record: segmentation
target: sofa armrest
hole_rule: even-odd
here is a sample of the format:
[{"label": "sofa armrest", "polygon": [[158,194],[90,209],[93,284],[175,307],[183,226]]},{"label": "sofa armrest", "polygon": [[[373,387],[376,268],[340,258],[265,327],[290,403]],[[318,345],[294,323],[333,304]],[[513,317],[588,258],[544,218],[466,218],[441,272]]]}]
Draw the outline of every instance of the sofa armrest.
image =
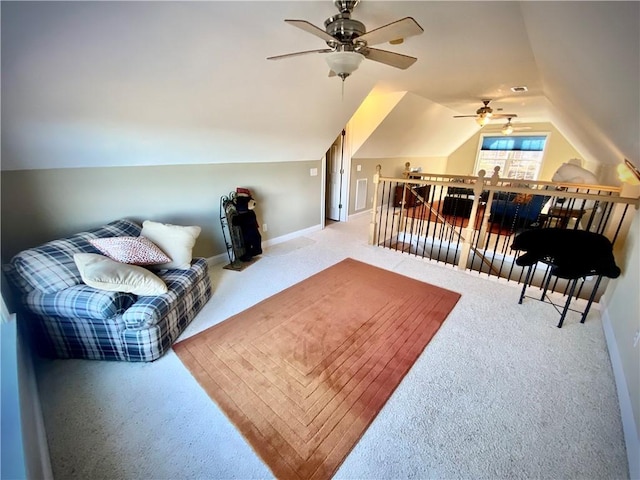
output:
[{"label": "sofa armrest", "polygon": [[141,296],[123,315],[123,319],[125,323],[125,328],[132,329],[136,329],[147,328],[158,323],[161,319],[165,317],[177,301],[178,297],[174,292],[169,292],[161,295],[153,296]]},{"label": "sofa armrest", "polygon": [[136,296],[129,293],[104,291],[82,284],[66,288],[54,293],[44,293],[38,290],[33,290],[24,297],[25,305],[29,311],[39,315],[69,318],[82,318],[100,320],[106,320],[124,312],[136,302]]},{"label": "sofa armrest", "polygon": [[124,312],[123,319],[127,328],[133,329],[146,328],[157,323],[168,314],[171,309],[176,305],[177,299],[185,297],[197,283],[201,282],[208,273],[208,264],[204,258],[194,258],[189,270],[175,269],[165,269],[156,273],[166,284],[169,292],[155,296],[140,296],[134,304]]}]

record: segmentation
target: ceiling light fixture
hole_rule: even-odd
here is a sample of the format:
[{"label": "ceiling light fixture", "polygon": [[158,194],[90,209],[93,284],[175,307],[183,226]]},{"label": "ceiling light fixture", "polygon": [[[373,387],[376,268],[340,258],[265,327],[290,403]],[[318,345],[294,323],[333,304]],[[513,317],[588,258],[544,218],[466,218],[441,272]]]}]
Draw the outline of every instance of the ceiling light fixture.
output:
[{"label": "ceiling light fixture", "polygon": [[509,123],[504,125],[501,131],[504,135],[511,135],[509,134],[513,133],[513,126]]},{"label": "ceiling light fixture", "polygon": [[337,51],[326,54],[325,58],[328,65],[331,70],[344,81],[347,77],[357,69],[365,57],[359,53],[351,51]]},{"label": "ceiling light fixture", "polygon": [[617,167],[618,178],[623,182],[627,183],[631,185],[640,185],[640,172],[629,160],[625,159],[623,163],[619,164]]},{"label": "ceiling light fixture", "polygon": [[491,113],[486,113],[480,115],[476,117],[476,123],[481,127],[483,127],[489,123],[491,119]]},{"label": "ceiling light fixture", "polygon": [[508,118],[508,122],[503,126],[501,132],[505,135],[510,135],[514,130],[513,126],[511,123],[511,118]]}]

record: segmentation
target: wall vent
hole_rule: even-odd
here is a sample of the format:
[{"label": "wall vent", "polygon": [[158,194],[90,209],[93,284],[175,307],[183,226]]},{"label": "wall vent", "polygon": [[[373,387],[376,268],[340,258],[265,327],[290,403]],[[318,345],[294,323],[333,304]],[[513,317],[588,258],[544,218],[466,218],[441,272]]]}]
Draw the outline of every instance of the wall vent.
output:
[{"label": "wall vent", "polygon": [[356,180],[356,184],[355,207],[355,211],[362,210],[366,207],[367,191],[368,182],[366,178]]}]

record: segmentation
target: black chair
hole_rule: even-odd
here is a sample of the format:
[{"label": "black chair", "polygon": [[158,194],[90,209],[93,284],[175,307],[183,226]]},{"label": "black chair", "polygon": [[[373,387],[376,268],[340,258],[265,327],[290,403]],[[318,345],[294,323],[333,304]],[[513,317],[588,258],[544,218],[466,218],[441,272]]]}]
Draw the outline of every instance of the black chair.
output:
[{"label": "black chair", "polygon": [[526,290],[533,278],[533,268],[537,262],[546,263],[550,268],[544,286],[541,300],[544,300],[552,275],[560,278],[569,280],[568,296],[557,328],[561,328],[579,279],[589,276],[598,276],[580,322],[584,323],[603,276],[616,279],[620,274],[620,270],[616,265],[611,242],[604,236],[597,233],[580,230],[569,230],[554,228],[545,228],[522,232],[516,236],[511,249],[528,252],[516,258],[516,265],[529,267],[525,279],[519,301],[520,305],[525,297]]}]

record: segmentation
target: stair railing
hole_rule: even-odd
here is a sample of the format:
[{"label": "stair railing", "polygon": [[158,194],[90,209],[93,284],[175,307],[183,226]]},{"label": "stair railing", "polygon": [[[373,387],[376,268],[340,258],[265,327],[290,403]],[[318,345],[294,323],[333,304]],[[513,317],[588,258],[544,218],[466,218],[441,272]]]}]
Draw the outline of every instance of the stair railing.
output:
[{"label": "stair railing", "polygon": [[[535,226],[558,226],[596,231],[606,236],[615,244],[618,239],[626,237],[629,225],[629,207],[639,208],[639,198],[620,197],[621,187],[510,179],[499,177],[499,168],[495,169],[490,178],[481,170],[477,176],[454,175],[412,172],[407,162],[402,178],[384,177],[378,164],[373,180],[374,188],[373,208],[369,231],[369,244],[391,247],[402,244],[402,249],[417,255],[419,249],[415,246],[422,242],[422,256],[452,264],[461,269],[485,271],[490,275],[512,278],[513,264],[508,272],[503,272],[504,257],[511,255],[509,240],[518,230],[514,225],[490,223],[493,203],[504,202],[498,197],[506,195],[543,195],[550,198],[539,218],[547,224]],[[434,205],[444,199],[444,191],[462,186],[473,193],[468,198],[473,200],[467,220],[443,215]],[[393,186],[404,186],[399,206],[392,201]],[[422,196],[415,187],[429,185],[428,198]],[[421,220],[416,220],[416,203],[423,211]],[[426,244],[432,245],[431,251],[426,255]],[[412,194],[417,202],[406,201]],[[444,253],[445,259],[433,257]]]}]

